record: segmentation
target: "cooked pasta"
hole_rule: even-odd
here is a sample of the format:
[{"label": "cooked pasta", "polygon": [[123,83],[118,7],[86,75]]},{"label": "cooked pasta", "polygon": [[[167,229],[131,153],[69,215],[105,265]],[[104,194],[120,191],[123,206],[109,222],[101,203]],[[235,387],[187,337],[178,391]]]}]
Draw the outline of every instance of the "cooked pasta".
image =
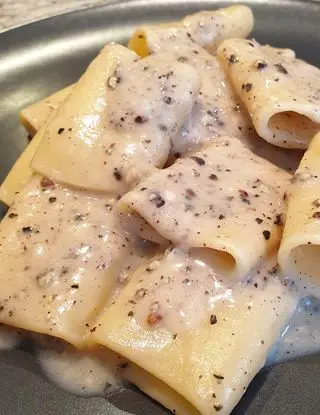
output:
[{"label": "cooked pasta", "polygon": [[238,39],[231,39],[224,42],[219,46],[218,54],[235,89],[251,115],[253,124],[258,134],[267,141],[274,145],[281,147],[307,149],[311,139],[320,129],[320,112],[319,108],[320,100],[320,73],[319,69],[300,60],[295,58],[293,51],[281,50],[267,46],[262,46],[254,41]]},{"label": "cooked pasta", "polygon": [[[176,22],[138,27],[130,39],[128,48],[115,43],[106,45],[76,83],[23,110],[19,119],[33,138],[2,184],[0,199],[10,207],[0,224],[0,328],[10,326],[24,330],[40,342],[39,361],[49,376],[69,390],[79,390],[82,381],[81,395],[103,392],[104,382],[115,383],[121,378],[134,384],[176,414],[195,415],[230,414],[255,375],[264,365],[272,347],[304,295],[320,297],[319,250],[320,189],[319,185],[320,129],[320,78],[318,69],[296,58],[293,50],[276,48],[246,39],[253,27],[253,15],[248,7],[238,5],[216,11],[201,11]],[[307,149],[301,161],[302,153],[293,149]]]},{"label": "cooked pasta", "polygon": [[181,63],[175,63],[163,57],[152,56],[142,60],[138,59],[136,54],[119,45],[108,45],[91,64],[47,127],[44,136],[32,161],[32,168],[39,173],[73,186],[111,193],[121,194],[142,176],[155,166],[163,166],[169,154],[171,137],[177,133],[182,123],[192,109],[200,84],[199,76],[191,66]]},{"label": "cooked pasta", "polygon": [[131,208],[144,218],[153,229],[175,244],[193,248],[210,248],[217,251],[217,260],[225,273],[241,278],[264,257],[277,249],[281,236],[285,208],[283,196],[290,179],[290,175],[263,159],[255,155],[238,140],[234,138],[221,137],[202,151],[180,159],[169,168],[156,172],[123,197],[119,203],[120,209],[124,204],[124,212]]},{"label": "cooked pasta", "polygon": [[279,262],[285,274],[294,276],[301,289],[310,294],[320,297],[320,216],[320,132],[313,139],[301,162],[299,167],[292,179],[292,183],[288,195],[288,217],[286,223],[285,230],[279,252]]}]

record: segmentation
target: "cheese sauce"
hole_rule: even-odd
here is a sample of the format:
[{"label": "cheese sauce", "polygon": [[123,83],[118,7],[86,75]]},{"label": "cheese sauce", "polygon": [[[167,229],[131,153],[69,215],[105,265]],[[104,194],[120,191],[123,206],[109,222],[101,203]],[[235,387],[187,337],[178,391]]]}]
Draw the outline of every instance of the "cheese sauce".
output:
[{"label": "cheese sauce", "polygon": [[[82,345],[83,336],[96,329],[94,325],[101,310],[116,302],[134,269],[152,255],[152,245],[123,231],[122,223],[112,208],[116,200],[68,189],[47,179],[36,179],[12,207],[5,220],[13,231],[3,235],[3,246],[9,234],[11,247],[3,249],[1,265],[14,289],[13,297],[8,283],[0,296],[0,312],[6,313],[6,323],[26,326],[24,313],[27,308],[28,329],[51,333]],[[105,86],[113,104],[107,108],[107,119],[116,137],[126,137],[126,147],[118,149],[119,143],[111,142],[95,157],[82,178],[97,166],[97,178],[101,181],[101,165],[110,175],[115,189],[125,193],[137,177],[137,172],[128,168],[124,176],[122,171],[134,154],[142,171],[148,164],[163,167],[172,141],[174,157],[195,149],[202,143],[222,135],[232,135],[246,142],[256,152],[289,170],[296,168],[296,156],[270,146],[253,134],[253,128],[246,110],[231,86],[217,58],[198,46],[186,29],[174,28],[148,32],[148,44],[154,55],[143,61],[131,56],[132,64],[117,67]],[[275,260],[265,261],[238,283],[225,276],[219,266],[215,251],[207,248],[186,250],[179,248],[169,248],[164,257],[157,257],[139,270],[139,277],[131,297],[125,305],[128,318],[134,318],[140,325],[151,329],[156,326],[164,327],[174,335],[207,324],[219,324],[219,311],[226,308],[245,309],[247,313],[258,313],[262,302],[269,302],[274,318],[280,303],[286,302],[286,296],[299,297],[291,280],[281,275]],[[34,342],[36,358],[48,378],[64,390],[83,396],[107,395],[122,383],[122,372],[128,363],[124,358],[102,347],[80,351],[59,339],[31,335],[29,340]],[[320,302],[308,297],[301,299],[297,309],[270,351],[266,366],[320,350]],[[270,238],[270,230],[283,213],[268,206],[269,198],[263,199],[266,186],[261,179],[250,186],[250,194],[239,185],[234,196],[223,193],[232,191],[232,182],[227,178],[220,190],[225,196],[239,201],[234,209],[216,204],[218,227],[229,217],[233,218],[240,211],[239,206],[246,212],[249,204],[256,211],[269,209],[271,213],[251,218],[263,244]],[[193,202],[203,181],[195,182],[194,190],[189,188],[190,181],[169,176],[184,193],[178,194],[186,211],[198,218],[199,202]],[[7,350],[18,346],[25,335],[18,330],[0,324],[0,350]],[[218,165],[206,175],[210,185],[232,171],[226,166]],[[75,134],[70,126],[64,125],[53,132],[68,139]],[[274,283],[282,295],[263,296],[264,289]],[[195,178],[204,160],[193,156]],[[167,201],[177,196],[163,184],[163,194]],[[165,201],[158,195],[149,197],[149,202],[162,205]],[[186,223],[185,240],[193,227],[197,218]],[[232,173],[242,180],[246,169],[241,166]],[[65,168],[70,171],[70,153],[59,150],[61,156],[67,154]],[[242,335],[238,319],[234,319],[236,336]],[[279,185],[281,178],[278,171],[270,185]],[[109,273],[109,283],[105,273],[114,263],[117,270]],[[222,200],[214,189],[207,197]],[[167,62],[161,62],[159,51],[166,53]],[[198,95],[199,85],[197,73],[201,74],[202,86]],[[77,186],[79,172],[73,169]],[[101,189],[92,178],[94,189]],[[47,313],[42,322],[43,308]],[[233,64],[234,57],[230,56],[229,63]],[[252,191],[261,185],[264,189]],[[256,252],[258,244],[252,244]]]},{"label": "cheese sauce", "polygon": [[[264,289],[269,279],[282,279],[284,295],[292,293],[292,285],[290,280],[282,278],[273,260],[265,262],[242,283],[233,284],[213,271],[211,250],[193,250],[191,255],[180,249],[168,249],[165,261],[159,273],[160,261],[156,259],[149,264],[141,275],[135,298],[128,305],[128,310],[133,312],[134,317],[143,324],[158,323],[151,315],[161,315],[161,323],[174,333],[200,325],[204,319],[209,319],[211,325],[216,323],[215,309],[222,305],[228,307],[237,307],[237,298],[244,298],[241,292],[248,290],[247,307],[255,309],[254,298],[256,291]],[[122,383],[121,374],[127,363],[124,358],[104,348],[98,348],[92,351],[80,351],[60,340],[43,336],[32,336],[37,339],[36,357],[47,377],[58,386],[72,393],[82,396],[107,395]],[[311,298],[305,298],[300,301],[296,311],[273,346],[266,364],[268,366],[300,356],[320,351],[320,302]],[[0,325],[0,349],[5,350],[18,346],[22,336],[18,330]],[[277,305],[278,298],[268,299]]]},{"label": "cheese sauce", "polygon": [[98,348],[90,352],[81,351],[55,338],[42,338],[39,345],[36,350],[36,357],[44,372],[51,381],[63,389],[81,396],[98,396],[111,393],[120,382],[120,373],[121,367],[124,363],[124,359],[108,350],[104,348]]}]

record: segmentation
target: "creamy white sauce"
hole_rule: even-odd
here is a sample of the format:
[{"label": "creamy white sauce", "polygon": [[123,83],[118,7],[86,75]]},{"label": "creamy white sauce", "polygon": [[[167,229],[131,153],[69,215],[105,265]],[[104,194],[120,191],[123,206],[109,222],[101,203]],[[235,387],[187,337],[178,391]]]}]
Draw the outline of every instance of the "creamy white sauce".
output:
[{"label": "creamy white sauce", "polygon": [[37,360],[48,379],[61,388],[75,394],[82,396],[99,396],[111,393],[121,384],[121,374],[126,365],[127,361],[121,356],[103,347],[98,346],[94,349],[85,351],[77,350],[76,348],[61,340],[56,338],[42,335],[32,335],[31,339],[34,343],[35,347],[35,355]]},{"label": "creamy white sauce", "polygon": [[114,362],[110,360],[108,355],[104,356],[103,351],[95,353],[86,352],[82,352],[68,346],[61,351],[54,348],[47,347],[38,351],[37,356],[38,361],[47,377],[54,383],[63,389],[81,396],[96,396],[103,395],[112,391],[119,382],[117,378],[117,374]]},{"label": "creamy white sauce", "polygon": [[265,365],[269,366],[272,365],[310,354],[315,353],[320,351],[320,300],[310,297],[306,297],[301,300],[294,314],[288,323],[284,328],[279,338],[270,352],[268,360]]},{"label": "creamy white sauce", "polygon": [[221,278],[211,265],[216,258],[211,249],[194,249],[189,253],[177,248],[169,248],[167,253],[161,261],[155,260],[145,267],[145,270],[140,273],[138,282],[127,304],[129,314],[142,326],[151,327],[162,325],[173,333],[177,333],[199,326],[210,312],[214,310],[216,303],[221,303],[228,307],[234,302],[230,281],[226,278]]},{"label": "creamy white sauce", "polygon": [[[168,256],[167,271],[172,271],[176,277],[170,281],[167,274],[161,281],[166,279],[165,288],[161,287],[151,290],[147,300],[135,306],[135,318],[142,321],[146,318],[155,295],[160,296],[162,305],[162,312],[170,313],[171,317],[165,321],[169,329],[176,332],[185,328],[198,326],[209,308],[213,312],[216,302],[221,302],[234,308],[239,284],[232,288],[210,272],[210,262],[208,254],[205,250],[197,259],[188,258],[181,250],[174,249]],[[120,356],[104,348],[99,348],[93,351],[80,351],[59,340],[42,336],[36,336],[37,343],[36,358],[48,379],[61,388],[80,396],[104,396],[110,393],[121,384],[121,372],[126,366],[126,360]],[[294,315],[285,327],[270,352],[266,367],[297,357],[320,351],[320,301],[310,298],[306,298],[301,300]],[[2,325],[0,325],[0,349],[4,350],[13,349],[19,345],[22,335],[19,330]],[[273,279],[278,277],[270,274],[270,262],[264,269],[260,269],[260,276],[247,277],[248,282],[253,287],[256,282],[259,289],[266,275]],[[192,276],[197,275],[197,279],[188,278],[186,267],[193,267]],[[157,268],[157,261],[153,261],[152,267]],[[115,302],[119,291],[115,289]],[[202,289],[193,289],[200,284]],[[178,301],[187,297],[187,302]]]},{"label": "creamy white sauce", "polygon": [[[228,284],[228,280],[222,280],[212,272],[212,259],[206,249],[200,255],[198,250],[196,259],[189,256],[184,252],[176,248],[167,255],[166,263],[161,268],[162,272],[158,281],[157,268],[160,263],[156,260],[151,263],[151,271],[143,272],[137,288],[145,288],[147,283],[148,295],[140,298],[133,304],[128,304],[129,309],[134,311],[134,317],[142,324],[146,324],[146,319],[152,308],[157,307],[157,311],[167,316],[163,321],[167,328],[175,332],[190,328],[199,326],[207,314],[214,311],[216,304],[222,303],[229,307],[236,307],[238,295],[244,285],[248,290],[248,285],[252,287],[252,296],[253,302],[255,290],[262,290],[268,278],[281,278],[272,261],[259,268],[260,274],[253,272],[243,284]],[[60,387],[76,394],[84,396],[104,395],[112,391],[117,385],[121,384],[121,370],[126,366],[126,361],[119,356],[102,348],[94,352],[81,352],[69,347],[63,346],[62,352],[52,341],[38,352],[38,360],[48,378]],[[320,302],[308,298],[301,301],[296,311],[280,335],[270,353],[265,366],[269,366],[298,356],[312,353],[320,350],[320,322],[318,309]],[[160,298],[161,305],[155,304],[155,300]]]},{"label": "creamy white sauce", "polygon": [[[187,256],[180,250],[175,249],[167,257],[166,272],[157,275],[157,261],[153,261],[154,272],[151,279],[147,270],[137,287],[137,298],[127,306],[139,323],[148,324],[148,315],[162,313],[158,324],[163,324],[173,333],[199,326],[204,319],[213,314],[217,303],[232,307],[237,307],[237,296],[245,284],[252,286],[252,299],[255,292],[262,289],[265,282],[264,278],[278,278],[269,273],[271,267],[265,267],[260,274],[247,279],[246,283],[233,285],[226,279],[220,277],[212,271],[208,257],[209,250],[203,250],[201,256],[196,259]],[[179,40],[178,31],[168,44],[168,39],[159,37],[155,43],[155,49],[163,49],[173,54],[176,61],[188,63],[202,73],[203,86],[192,112],[179,133],[174,138],[174,151],[183,153],[192,148],[196,148],[199,143],[220,135],[229,133],[241,137],[250,135],[251,125],[234,92],[230,87],[217,59],[190,42],[188,37]],[[36,350],[36,357],[47,377],[58,386],[72,393],[83,396],[105,395],[113,391],[121,382],[121,371],[125,368],[126,362],[124,358],[103,348],[92,351],[80,351],[53,338],[49,340],[39,336],[39,345]],[[320,350],[320,302],[309,298],[301,300],[296,312],[283,330],[271,351],[266,365],[270,365],[303,355],[309,354]],[[131,130],[133,121],[139,113],[138,123],[134,123],[139,131],[143,120],[151,117],[152,107],[146,106],[147,95],[137,100],[136,95],[140,88],[134,82],[138,78],[136,72],[128,73],[123,77],[133,78],[131,93],[132,103],[128,98],[127,82],[118,87],[117,111],[108,113],[112,126],[124,132]],[[295,166],[296,157],[281,150],[277,150],[254,137],[255,142],[247,141],[256,152],[278,164],[288,167]],[[18,346],[21,340],[20,331],[0,325],[0,350],[7,350]],[[178,125],[170,115],[172,108],[160,112],[155,125],[160,139],[164,134],[164,129],[159,129],[159,120],[168,122],[165,132],[169,129],[172,136]],[[106,307],[117,299],[130,274],[125,267],[119,275],[107,302]],[[86,216],[82,214],[83,202],[79,205],[74,201],[69,207],[73,217],[78,215],[82,225],[77,222],[78,231],[92,224]],[[91,243],[95,246],[96,239],[100,234],[105,243],[110,237],[105,225],[100,223],[100,218],[106,216],[97,211],[95,227],[97,231],[93,234]],[[171,87],[174,78],[170,77],[169,91],[163,87],[162,92],[171,93],[169,102],[182,99],[185,88],[183,82]],[[76,252],[79,261],[84,262],[91,254],[87,256],[86,245]],[[124,112],[132,112],[134,117],[125,123],[121,119],[123,114],[118,111],[119,105]],[[45,274],[38,282],[41,286],[51,282],[52,275]],[[88,211],[97,210],[97,202],[88,200]],[[77,267],[71,274],[69,281],[79,283],[75,278],[79,271]],[[52,249],[48,250],[43,264],[47,265],[47,257],[52,258]],[[125,153],[129,157],[135,146],[130,144]],[[156,141],[155,150],[151,152],[154,157],[158,156],[158,145]],[[177,109],[177,119],[183,119],[185,114],[178,113],[181,106]],[[141,295],[144,289],[148,289],[148,296]],[[167,200],[175,196],[167,191]],[[89,271],[96,272],[95,262]],[[149,148],[149,140],[145,140],[144,147]],[[121,245],[109,241],[108,246]],[[49,189],[45,194],[46,198],[53,191]],[[72,266],[75,267],[75,258],[65,258],[72,259]],[[154,78],[150,78],[150,92]],[[112,152],[112,143],[107,153]],[[142,65],[143,60],[135,66]],[[65,240],[61,248],[65,248]],[[163,83],[169,80],[165,77]],[[119,181],[119,175],[114,177]],[[153,95],[148,101],[152,102]],[[176,46],[172,50],[173,42]],[[144,113],[149,109],[151,113]],[[98,247],[102,244],[98,241]]]}]

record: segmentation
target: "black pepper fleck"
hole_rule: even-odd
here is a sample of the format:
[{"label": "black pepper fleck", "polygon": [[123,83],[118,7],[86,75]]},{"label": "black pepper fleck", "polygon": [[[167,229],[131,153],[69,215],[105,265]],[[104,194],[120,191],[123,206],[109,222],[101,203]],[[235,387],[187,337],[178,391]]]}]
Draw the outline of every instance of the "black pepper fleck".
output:
[{"label": "black pepper fleck", "polygon": [[119,172],[118,168],[114,168],[113,175],[117,181],[121,181],[122,179],[122,175],[120,171]]},{"label": "black pepper fleck", "polygon": [[193,157],[189,157],[193,160],[200,166],[201,166],[205,165],[205,160],[203,158],[196,156],[191,156]]},{"label": "black pepper fleck", "polygon": [[274,223],[275,225],[279,225],[279,226],[283,225],[283,214],[277,214],[275,218]]},{"label": "black pepper fleck", "polygon": [[267,67],[268,66],[266,62],[261,60],[258,60],[255,64],[256,68],[261,71]]},{"label": "black pepper fleck", "polygon": [[210,318],[210,323],[211,325],[215,325],[217,323],[217,319],[216,315],[211,315]]},{"label": "black pepper fleck", "polygon": [[269,240],[271,235],[270,231],[266,230],[263,231],[263,235],[265,239],[265,240]]},{"label": "black pepper fleck", "polygon": [[164,199],[163,199],[159,193],[151,193],[151,195],[149,197],[150,202],[156,203],[155,204],[157,208],[158,208],[162,207],[165,203]]},{"label": "black pepper fleck", "polygon": [[137,123],[141,124],[147,122],[148,120],[147,118],[141,115],[139,115],[135,117],[134,121]]},{"label": "black pepper fleck", "polygon": [[228,60],[230,64],[233,64],[238,62],[238,60],[236,56],[237,55],[231,54]]},{"label": "black pepper fleck", "polygon": [[247,84],[242,84],[242,90],[246,90],[244,91],[249,92],[252,90],[253,86],[253,84],[251,83],[245,83]]},{"label": "black pepper fleck", "polygon": [[41,187],[46,189],[49,188],[53,188],[54,186],[54,182],[50,179],[46,177],[44,177],[42,178],[40,183]]},{"label": "black pepper fleck", "polygon": [[273,65],[275,66],[279,73],[286,74],[288,74],[288,72],[286,68],[281,64],[277,64]]}]

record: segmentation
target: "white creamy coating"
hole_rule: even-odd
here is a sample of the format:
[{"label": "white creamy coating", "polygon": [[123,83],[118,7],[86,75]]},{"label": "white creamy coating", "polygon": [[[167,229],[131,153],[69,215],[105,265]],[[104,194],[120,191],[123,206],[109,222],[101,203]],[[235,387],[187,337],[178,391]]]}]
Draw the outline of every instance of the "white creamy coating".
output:
[{"label": "white creamy coating", "polygon": [[[156,271],[159,261],[155,260],[150,264],[153,274],[152,281],[147,282],[150,277],[150,270],[145,273],[146,280],[140,282],[139,289],[146,287],[150,290],[147,297],[141,297],[139,301],[134,300],[137,304],[128,304],[128,312],[134,310],[135,316],[139,321],[144,322],[150,313],[150,306],[154,311],[157,306],[155,302],[156,296],[161,298],[161,312],[165,314],[167,312],[170,318],[163,321],[174,332],[178,333],[189,327],[197,327],[208,312],[208,306],[213,313],[215,302],[223,302],[231,307],[237,307],[236,299],[237,295],[235,291],[214,277],[213,273],[208,270],[208,265],[211,261],[207,251],[202,254],[203,261],[193,259],[181,250],[175,249],[167,258],[167,274],[157,282],[165,281],[166,291],[161,284],[157,285]],[[105,359],[101,359],[89,352],[76,352],[66,349],[61,355],[50,348],[46,351],[42,351],[39,356],[39,361],[47,376],[61,387],[74,393],[87,396],[108,393],[111,389],[110,385],[105,389],[105,383],[115,385],[119,384],[119,356],[110,352]],[[285,327],[271,350],[266,365],[268,366],[300,356],[319,351],[320,337],[319,312],[316,308],[320,306],[309,298],[301,302],[291,319]],[[253,293],[260,288],[258,284],[263,283],[264,278],[279,278],[274,272],[279,273],[270,264],[266,263],[266,268],[259,271],[260,276],[249,278]],[[209,289],[201,291],[193,289],[199,280],[199,276],[204,277],[211,279],[203,284]],[[181,279],[168,282],[174,269],[174,276]],[[181,298],[187,298],[189,302],[180,302]],[[214,282],[215,289],[210,285],[208,281]],[[237,287],[241,290],[241,284]],[[258,288],[254,287],[257,282]]]},{"label": "white creamy coating", "polygon": [[266,253],[276,249],[281,237],[285,208],[283,197],[290,180],[290,175],[262,158],[256,156],[236,138],[226,137],[217,137],[215,141],[199,152],[184,158],[178,159],[172,166],[154,173],[125,195],[119,203],[119,208],[130,209],[140,214],[156,232],[176,244],[192,248],[206,247],[219,251],[225,260],[224,272],[240,279],[261,260]]},{"label": "white creamy coating", "polygon": [[165,55],[148,57],[142,60],[133,52],[119,45],[114,44],[106,46],[91,64],[75,86],[68,97],[62,104],[48,126],[32,161],[32,169],[52,179],[80,188],[122,194],[150,169],[164,166],[170,150],[171,139],[179,130],[185,118],[189,115],[200,87],[200,77],[192,67],[183,63],[173,61]]},{"label": "white creamy coating", "polygon": [[146,266],[144,271],[139,274],[139,278],[134,295],[127,301],[128,314],[132,315],[140,324],[147,326],[155,326],[163,320],[163,325],[173,333],[177,333],[201,325],[209,310],[214,309],[216,301],[231,305],[233,301],[232,283],[228,284],[216,275],[212,266],[217,258],[211,249],[194,249],[189,253],[177,248],[169,248],[167,253],[162,260],[155,260]]},{"label": "white creamy coating", "polygon": [[306,149],[314,135],[320,130],[320,112],[319,108],[320,100],[319,90],[320,86],[320,70],[304,61],[294,58],[294,52],[283,51],[279,53],[279,49],[260,45],[256,42],[242,39],[231,39],[223,42],[218,49],[218,55],[235,90],[251,115],[252,121],[259,136],[276,146],[287,148],[295,148]]},{"label": "white creamy coating", "polygon": [[76,345],[81,345],[89,331],[94,329],[94,322],[104,304],[110,290],[124,271],[134,268],[151,255],[146,244],[141,240],[124,231],[118,216],[113,214],[112,207],[113,201],[107,197],[69,189],[54,183],[50,179],[36,177],[17,195],[15,201],[0,225],[0,259],[1,263],[0,276],[1,287],[0,298],[0,321],[7,324],[60,337]]},{"label": "white creamy coating", "polygon": [[198,71],[202,79],[202,86],[194,107],[190,115],[179,132],[172,140],[173,146],[172,153],[184,153],[189,150],[197,148],[202,143],[220,135],[232,135],[238,137],[247,137],[253,129],[246,111],[232,89],[226,76],[218,60],[194,41],[186,28],[145,28],[145,34],[150,51],[158,55],[162,53],[171,54],[173,60],[189,64]]},{"label": "white creamy coating", "polygon": [[320,300],[310,297],[306,297],[301,300],[295,312],[278,339],[270,353],[267,363],[267,365],[271,365],[293,359],[297,357],[303,356],[319,352],[320,350]]},{"label": "white creamy coating", "polygon": [[[109,394],[117,385],[121,384],[121,372],[126,365],[125,360],[118,355],[102,348],[99,352],[79,351],[57,340],[47,339],[45,343],[40,340],[40,346],[36,354],[38,361],[47,377],[59,387],[80,396],[95,396]],[[311,298],[301,301],[296,311],[282,332],[271,350],[266,365],[270,366],[297,357],[320,351],[320,331],[319,316],[320,303]],[[176,313],[169,323],[170,327],[174,330],[181,330],[181,324],[187,320],[187,324],[198,325],[209,301],[193,309],[194,304],[187,305],[187,309],[176,309]],[[0,326],[0,346],[3,351],[16,346],[21,338],[19,331],[5,326]],[[176,264],[176,268],[184,269],[192,263],[197,267],[193,270],[205,272],[204,263],[198,264],[187,258],[183,252],[175,250],[175,258],[171,255],[168,265]],[[221,292],[227,302],[231,305],[233,300],[233,291],[221,285]],[[181,284],[182,288],[186,290],[190,287],[190,298],[194,295],[192,288],[194,281]],[[140,307],[136,313],[136,318],[145,319],[147,311]],[[219,300],[218,296],[213,297],[203,292],[203,298],[210,301],[213,306],[214,300]],[[165,304],[168,310],[173,308]],[[179,296],[183,296],[182,292]]]},{"label": "white creamy coating", "polygon": [[120,381],[119,374],[124,361],[121,357],[110,351],[101,347],[91,351],[80,351],[65,343],[53,338],[40,339],[40,346],[37,346],[36,357],[47,377],[60,387],[72,393],[82,396],[99,396],[111,393]]},{"label": "white creamy coating", "polygon": [[[15,203],[7,219],[20,225],[16,235],[10,234],[16,252],[9,252],[9,260],[16,259],[17,264],[4,267],[12,282],[17,274],[21,275],[21,263],[25,275],[36,284],[42,295],[40,302],[35,301],[26,288],[21,288],[18,281],[12,296],[10,292],[0,305],[0,318],[9,323],[16,319],[19,323],[24,301],[28,307],[34,302],[34,316],[38,319],[38,304],[49,310],[43,329],[64,337],[77,344],[78,338],[72,332],[88,306],[95,309],[87,321],[94,322],[103,302],[106,309],[119,299],[132,270],[151,253],[145,250],[144,242],[133,240],[130,232],[124,233],[119,223],[115,224],[110,211],[113,203],[84,192],[78,202],[74,191],[53,185],[46,189],[30,189],[31,201],[24,212],[23,202]],[[229,360],[240,357],[246,361],[235,366],[227,363],[222,368],[229,382],[232,377],[239,378],[235,385],[243,393],[258,367],[247,363],[251,356],[258,356],[258,365],[264,361],[257,349],[267,348],[275,339],[275,331],[269,330],[268,323],[277,325],[278,309],[290,314],[290,305],[286,310],[286,295],[295,301],[295,293],[290,288],[291,281],[281,277],[274,262],[266,262],[248,274],[242,282],[235,283],[218,270],[216,252],[207,248],[186,250],[175,248],[163,258],[157,257],[141,271],[140,276],[132,296],[125,305],[128,318],[149,329],[164,328],[173,334],[174,340],[190,329],[195,331],[202,325],[217,327],[224,315],[235,322],[235,334],[241,337],[241,321],[230,310],[240,311],[247,315],[257,313],[254,322],[266,327],[263,337],[256,337],[256,343],[246,343],[246,339],[240,339],[240,350],[235,349]],[[192,66],[204,73],[204,86],[190,117],[174,141],[175,149],[183,152],[190,147],[184,144],[191,138],[191,147],[226,130],[230,134],[243,136],[242,121],[245,131],[250,125],[235,101],[236,97],[228,85],[216,59],[197,46],[186,36],[185,40],[175,45],[175,57],[181,62],[192,61]],[[150,143],[148,137],[156,130],[145,128],[146,119],[154,117],[161,127],[160,138],[168,138],[166,129],[173,133],[180,127],[181,121],[192,105],[194,100],[182,99],[187,103],[181,114],[172,114],[171,108],[176,99],[189,91],[182,84],[176,85],[170,70],[158,74],[166,107],[158,112],[158,102],[153,93],[142,95],[153,85],[145,83],[138,96],[140,85],[134,85],[143,67],[140,60],[130,71],[116,69],[107,82],[114,87],[114,105],[108,107],[108,117],[113,129],[125,134],[137,127],[145,149],[154,147],[149,154],[157,158],[158,142]],[[40,340],[41,346],[37,352],[38,361],[49,378],[64,389],[83,396],[104,395],[112,390],[119,382],[127,361],[106,349],[80,351],[54,340],[47,343]],[[267,365],[296,356],[316,351],[320,348],[319,304],[312,299],[308,298],[303,300],[272,350]],[[98,280],[107,267],[120,258],[121,268],[117,267],[117,278],[112,285],[97,286],[100,291],[109,292],[106,302],[99,297],[92,282]],[[253,183],[252,194],[241,188],[238,202],[256,213],[261,208],[249,199],[266,190],[269,184]],[[0,325],[0,349],[14,348],[21,336],[18,331]],[[215,409],[220,411],[220,403],[232,392],[228,382],[225,387],[218,376],[211,398]],[[261,218],[252,213],[255,227],[261,238],[259,224],[279,225],[279,211],[270,208],[272,215]],[[187,187],[188,180],[183,186],[183,205],[188,206],[188,211],[196,207],[194,190]],[[228,206],[216,205],[215,220],[224,221],[229,213],[234,214],[229,202]],[[31,267],[24,262],[31,250],[40,260],[40,266],[47,266],[44,272],[38,272],[36,259]],[[40,234],[43,226],[47,232],[51,219],[60,231],[44,240]],[[229,173],[228,166],[215,165],[216,170],[210,173],[212,181],[220,180],[219,174]],[[200,25],[198,35],[200,42],[207,43],[212,30]],[[87,303],[74,311],[70,324],[62,319],[78,301]],[[164,199],[167,204],[178,196],[164,185]],[[122,182],[122,174],[115,163],[112,168],[115,183]],[[60,254],[76,242],[88,237],[86,243],[82,242],[66,256]],[[227,324],[217,336],[217,344],[223,344],[222,338],[229,336]],[[113,161],[116,151],[112,142],[104,151]],[[46,208],[57,204],[63,215],[47,213]],[[95,333],[97,326],[85,322],[85,332]],[[53,315],[57,306],[45,303],[49,293],[50,302],[59,301],[57,317]],[[203,397],[212,390],[210,382],[202,388]],[[136,151],[131,141],[126,149],[127,156]],[[193,160],[199,165],[193,170],[195,176],[201,168],[196,156]],[[200,365],[201,357],[198,349],[193,357]],[[88,212],[76,212],[75,208],[87,207]],[[39,203],[33,199],[41,200],[40,215],[36,218]],[[138,111],[139,121],[135,121],[134,109]],[[50,292],[52,286],[58,289],[58,294]],[[196,90],[194,79],[187,80]],[[132,180],[126,176],[124,187]],[[227,179],[225,183],[228,190],[232,187]],[[156,198],[148,201],[161,202],[162,198]],[[31,219],[36,221],[31,224],[22,222]],[[133,85],[128,95],[127,84]],[[56,333],[54,326],[58,324],[62,321]],[[3,259],[9,251],[3,249]],[[71,233],[78,235],[75,242]],[[130,172],[134,182],[135,172]],[[86,274],[93,278],[86,281]],[[264,297],[265,288],[270,289]],[[225,109],[223,100],[227,96]],[[191,30],[193,22],[189,19]],[[61,231],[63,239],[57,234]]]},{"label": "white creamy coating", "polygon": [[[220,409],[222,414],[227,414],[238,401],[253,377],[261,368],[266,360],[267,354],[282,327],[291,315],[297,303],[297,296],[284,281],[278,278],[272,261],[252,272],[253,276],[238,283],[226,277],[215,269],[214,253],[209,249],[203,249],[186,251],[176,248],[163,257],[137,270],[134,276],[114,306],[101,317],[94,339],[128,358],[171,388],[196,408],[200,413],[209,414],[212,407]],[[172,410],[177,407],[164,399],[163,403]]]}]

